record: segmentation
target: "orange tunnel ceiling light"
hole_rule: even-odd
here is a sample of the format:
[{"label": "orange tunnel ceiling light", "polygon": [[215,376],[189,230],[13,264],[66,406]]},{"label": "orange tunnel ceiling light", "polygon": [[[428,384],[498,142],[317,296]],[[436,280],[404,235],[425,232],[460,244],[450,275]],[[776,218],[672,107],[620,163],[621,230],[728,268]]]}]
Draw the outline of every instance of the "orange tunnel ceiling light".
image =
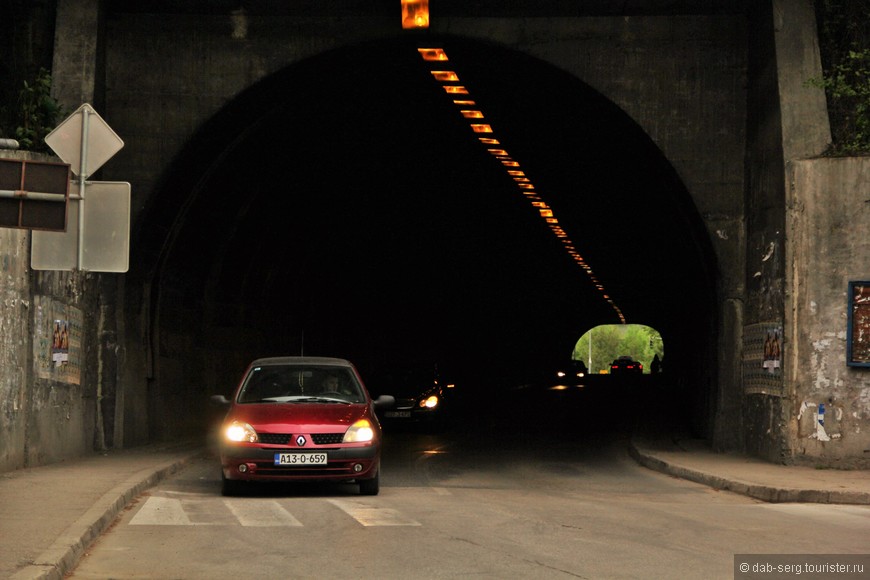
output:
[{"label": "orange tunnel ceiling light", "polygon": [[431,73],[436,80],[443,82],[457,82],[459,79],[458,75],[453,71],[431,71]]},{"label": "orange tunnel ceiling light", "polygon": [[429,27],[429,5],[428,0],[401,0],[402,12],[402,29],[425,29]]},{"label": "orange tunnel ceiling light", "polygon": [[447,61],[448,59],[443,49],[437,48],[419,48],[418,51],[421,55],[424,61]]},{"label": "orange tunnel ceiling light", "polygon": [[[606,291],[603,285],[576,249],[568,234],[560,224],[552,208],[539,197],[531,181],[520,168],[520,164],[509,155],[506,149],[492,147],[501,144],[497,138],[478,136],[480,143],[487,146],[487,151],[506,168],[507,174],[512,177],[523,195],[537,211],[557,239],[561,241],[567,254],[585,273],[589,280],[602,295],[604,300],[611,306],[622,324],[626,323],[625,316]],[[470,97],[464,99],[453,99],[453,103],[460,107],[460,114],[467,119],[484,119],[482,110],[465,108],[478,106]],[[435,62],[448,62],[447,54],[441,48],[417,48],[424,61]],[[429,70],[433,77],[441,83],[459,83],[459,77],[454,71],[438,70]],[[447,95],[468,95],[469,91],[464,86],[456,84],[441,84]],[[428,3],[424,1],[403,0],[403,26],[407,7],[407,14],[412,14],[411,5],[426,4],[426,15],[428,27]],[[490,124],[472,123],[470,125],[475,134],[490,134],[494,132]]]}]

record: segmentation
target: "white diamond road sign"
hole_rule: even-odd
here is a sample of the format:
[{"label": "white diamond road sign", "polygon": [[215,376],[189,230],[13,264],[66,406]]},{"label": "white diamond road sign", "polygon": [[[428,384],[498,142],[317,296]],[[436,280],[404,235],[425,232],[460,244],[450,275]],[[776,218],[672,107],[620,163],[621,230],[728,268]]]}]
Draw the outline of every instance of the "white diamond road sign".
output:
[{"label": "white diamond road sign", "polygon": [[[85,178],[92,175],[124,146],[124,142],[118,136],[90,105],[85,103],[45,137],[45,141],[49,146],[64,162],[69,164],[74,175]],[[84,170],[82,168],[82,156],[86,159]],[[83,134],[86,139],[83,144]]]}]

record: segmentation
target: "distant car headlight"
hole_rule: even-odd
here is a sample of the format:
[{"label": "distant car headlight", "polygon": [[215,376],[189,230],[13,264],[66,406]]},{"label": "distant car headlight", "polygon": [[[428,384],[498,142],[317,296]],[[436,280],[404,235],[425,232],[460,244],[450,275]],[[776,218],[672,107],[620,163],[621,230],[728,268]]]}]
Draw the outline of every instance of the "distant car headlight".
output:
[{"label": "distant car headlight", "polygon": [[557,371],[557,377],[561,378],[567,375],[566,374],[564,371],[563,371]]},{"label": "distant car headlight", "polygon": [[259,441],[258,435],[252,426],[246,423],[237,421],[233,421],[225,430],[225,436],[229,441],[238,442],[244,442],[255,443]]},{"label": "distant car headlight", "polygon": [[365,419],[361,419],[356,422],[348,429],[343,438],[343,443],[360,442],[366,442],[374,440],[374,430],[370,422]]},{"label": "distant car headlight", "polygon": [[432,395],[422,400],[421,400],[419,404],[421,408],[427,408],[431,409],[436,407],[439,403],[439,399],[436,395]]}]

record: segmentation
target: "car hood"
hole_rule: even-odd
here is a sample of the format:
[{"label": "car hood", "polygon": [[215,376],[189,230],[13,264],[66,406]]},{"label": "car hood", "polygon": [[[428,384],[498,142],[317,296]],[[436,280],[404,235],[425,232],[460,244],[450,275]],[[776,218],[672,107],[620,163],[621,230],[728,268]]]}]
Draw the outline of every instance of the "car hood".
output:
[{"label": "car hood", "polygon": [[371,420],[368,404],[358,404],[283,403],[258,403],[233,406],[227,416],[225,422],[238,421],[248,423],[258,431],[279,433],[300,431],[310,433],[343,431],[359,419],[366,418]]}]

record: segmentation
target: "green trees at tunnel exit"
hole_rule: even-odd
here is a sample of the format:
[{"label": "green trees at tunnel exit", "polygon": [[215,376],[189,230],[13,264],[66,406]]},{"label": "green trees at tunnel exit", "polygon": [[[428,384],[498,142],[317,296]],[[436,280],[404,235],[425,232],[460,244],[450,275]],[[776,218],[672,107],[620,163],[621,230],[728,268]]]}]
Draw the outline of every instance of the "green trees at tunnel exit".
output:
[{"label": "green trees at tunnel exit", "polygon": [[587,366],[589,372],[595,374],[609,371],[610,363],[619,356],[628,355],[644,364],[644,372],[649,372],[653,358],[656,354],[662,361],[664,356],[663,341],[658,331],[646,325],[605,325],[596,327],[588,331],[577,341],[572,354],[572,360],[582,360]]}]

